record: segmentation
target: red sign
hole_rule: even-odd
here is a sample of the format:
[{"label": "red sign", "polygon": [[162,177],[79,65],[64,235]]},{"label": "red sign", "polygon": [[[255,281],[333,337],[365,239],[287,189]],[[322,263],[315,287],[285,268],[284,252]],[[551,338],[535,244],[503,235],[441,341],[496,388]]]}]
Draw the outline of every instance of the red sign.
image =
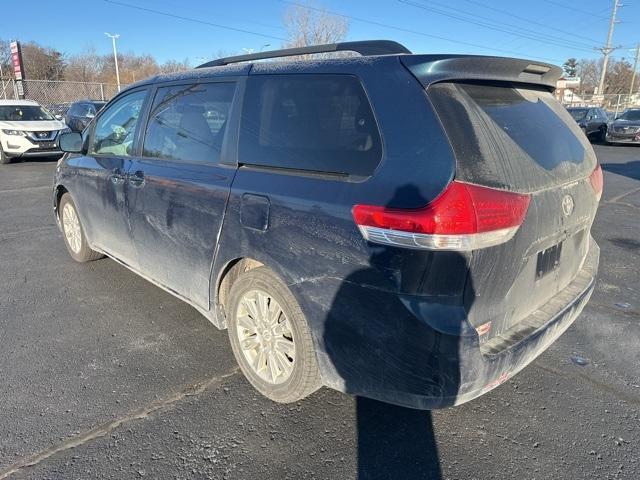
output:
[{"label": "red sign", "polygon": [[22,61],[21,51],[19,42],[15,41],[10,43],[11,54],[11,58],[14,72],[16,80],[22,80],[24,77],[24,73]]}]

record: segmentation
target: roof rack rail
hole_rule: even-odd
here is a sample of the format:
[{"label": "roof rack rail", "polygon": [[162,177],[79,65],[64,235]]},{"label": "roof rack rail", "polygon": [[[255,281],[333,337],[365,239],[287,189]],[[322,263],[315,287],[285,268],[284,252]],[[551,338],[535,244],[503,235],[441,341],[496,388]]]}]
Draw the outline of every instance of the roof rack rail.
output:
[{"label": "roof rack rail", "polygon": [[411,54],[412,52],[402,45],[394,41],[386,40],[370,40],[368,41],[354,41],[294,48],[283,49],[222,58],[207,62],[195,68],[201,68],[219,66],[248,61],[321,53],[327,53],[341,51],[352,51],[364,56],[395,54]]}]

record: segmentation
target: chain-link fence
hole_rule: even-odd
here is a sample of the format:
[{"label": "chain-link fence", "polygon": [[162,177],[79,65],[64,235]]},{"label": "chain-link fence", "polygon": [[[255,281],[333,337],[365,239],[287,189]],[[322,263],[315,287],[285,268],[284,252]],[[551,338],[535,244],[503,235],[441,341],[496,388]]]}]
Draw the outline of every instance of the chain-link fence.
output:
[{"label": "chain-link fence", "polygon": [[[74,101],[87,99],[92,100],[110,100],[118,91],[117,85],[113,84],[102,83],[67,81],[35,80],[23,80],[24,95],[26,99],[33,100],[50,109],[55,113],[59,113]],[[0,81],[0,99],[18,99],[18,87],[14,79]]]},{"label": "chain-link fence", "polygon": [[570,91],[565,91],[563,98],[559,99],[567,107],[603,107],[613,118],[628,108],[640,108],[640,94],[611,94],[599,95],[574,93]]}]

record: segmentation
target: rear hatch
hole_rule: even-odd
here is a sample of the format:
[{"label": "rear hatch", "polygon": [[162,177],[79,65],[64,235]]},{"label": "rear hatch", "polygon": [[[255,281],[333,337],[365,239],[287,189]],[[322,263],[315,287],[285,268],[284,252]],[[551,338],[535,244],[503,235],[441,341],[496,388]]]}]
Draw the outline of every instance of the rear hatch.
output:
[{"label": "rear hatch", "polygon": [[[465,305],[471,323],[485,333],[480,340],[484,342],[513,328],[568,285],[578,274],[589,248],[589,231],[599,202],[589,179],[597,165],[595,155],[587,140],[569,114],[553,97],[548,67],[541,66],[538,70],[539,83],[531,83],[536,68],[523,61],[514,61],[512,72],[508,71],[508,59],[501,59],[504,79],[494,78],[483,80],[480,74],[470,75],[471,81],[462,75],[441,75],[437,82],[429,83],[424,76],[420,79],[449,139],[456,158],[456,180],[473,184],[529,195],[530,202],[523,224],[508,242],[474,251],[471,256],[469,273],[465,289]],[[411,69],[414,74],[426,71]]]}]

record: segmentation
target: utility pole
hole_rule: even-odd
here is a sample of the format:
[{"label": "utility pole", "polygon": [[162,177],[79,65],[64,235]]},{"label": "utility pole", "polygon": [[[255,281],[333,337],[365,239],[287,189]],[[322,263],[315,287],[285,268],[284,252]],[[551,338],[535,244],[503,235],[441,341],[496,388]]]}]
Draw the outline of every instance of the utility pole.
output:
[{"label": "utility pole", "polygon": [[636,71],[640,55],[640,43],[636,45],[635,54],[635,58],[633,68],[631,83],[629,94],[630,98],[629,97],[629,102],[631,101],[631,97],[633,94],[634,85],[636,76]]},{"label": "utility pole", "polygon": [[612,47],[611,43],[612,41],[614,29],[616,22],[617,9],[623,5],[618,0],[614,0],[610,21],[607,39],[605,47],[597,49],[603,53],[603,62],[601,75],[598,88],[598,94],[601,95],[604,93],[604,88],[609,56],[617,47]]},{"label": "utility pole", "polygon": [[116,43],[116,39],[120,36],[119,34],[115,34],[113,35],[109,33],[105,32],[106,36],[112,39],[115,67],[116,72],[117,88],[119,93],[120,91],[120,80],[119,73],[117,56]]}]

